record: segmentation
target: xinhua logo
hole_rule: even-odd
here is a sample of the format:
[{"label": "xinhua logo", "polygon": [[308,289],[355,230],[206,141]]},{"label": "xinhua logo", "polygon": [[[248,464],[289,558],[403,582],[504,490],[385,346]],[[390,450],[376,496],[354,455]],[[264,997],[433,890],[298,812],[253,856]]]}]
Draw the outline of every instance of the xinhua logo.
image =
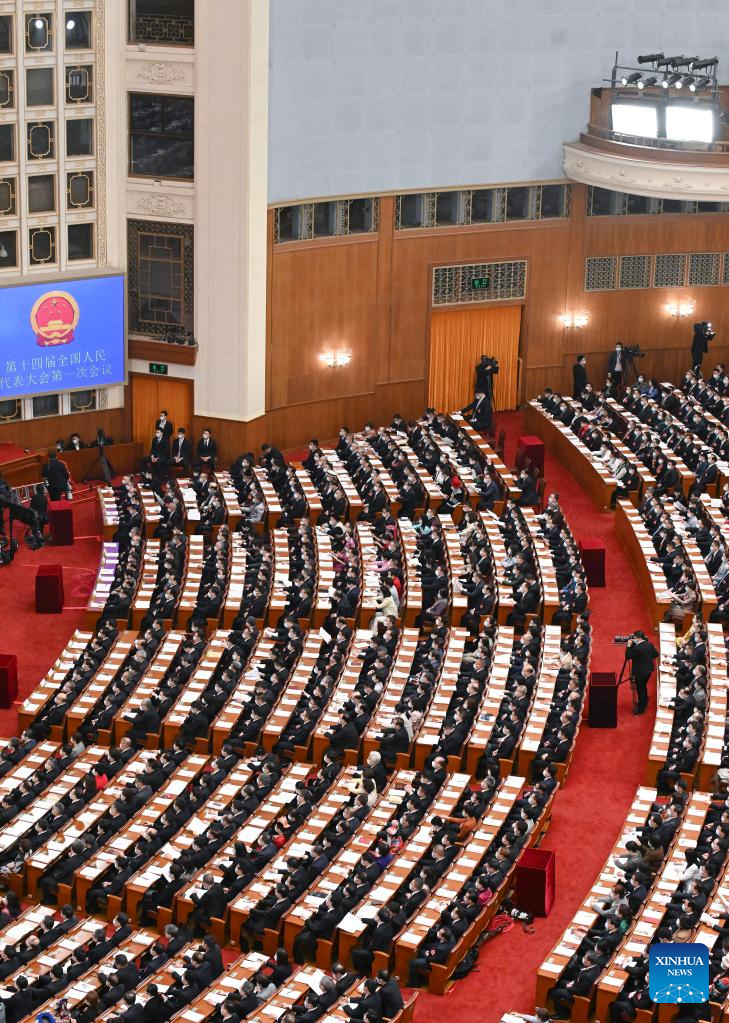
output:
[{"label": "xinhua logo", "polygon": [[709,953],[706,945],[695,943],[688,944],[658,944],[651,946],[649,956],[649,988],[650,998],[656,1003],[701,1003],[709,1000]]}]

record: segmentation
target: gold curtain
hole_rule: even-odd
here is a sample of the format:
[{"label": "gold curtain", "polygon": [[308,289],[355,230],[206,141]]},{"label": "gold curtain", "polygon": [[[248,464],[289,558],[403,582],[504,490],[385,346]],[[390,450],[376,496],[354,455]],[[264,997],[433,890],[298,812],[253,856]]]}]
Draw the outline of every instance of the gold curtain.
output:
[{"label": "gold curtain", "polygon": [[431,317],[428,404],[438,410],[450,412],[463,407],[473,400],[476,365],[482,355],[488,355],[498,359],[500,372],[494,379],[494,411],[516,408],[517,397],[517,369],[521,315],[521,306],[497,306],[492,308],[480,308],[433,310]]}]

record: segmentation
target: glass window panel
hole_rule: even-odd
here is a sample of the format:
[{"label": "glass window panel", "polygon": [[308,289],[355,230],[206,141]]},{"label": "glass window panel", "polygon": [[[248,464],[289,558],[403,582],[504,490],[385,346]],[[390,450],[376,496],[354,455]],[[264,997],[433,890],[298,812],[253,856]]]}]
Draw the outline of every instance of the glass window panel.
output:
[{"label": "glass window panel", "polygon": [[93,155],[93,119],[87,118],[73,119],[66,120],[66,149],[68,157]]},{"label": "glass window panel", "polygon": [[490,207],[490,190],[486,189],[480,189],[472,191],[471,208],[471,223],[485,223],[489,221]]},{"label": "glass window panel", "polygon": [[629,214],[644,214],[650,212],[650,201],[648,197],[632,194],[628,194],[627,199],[627,210]]},{"label": "glass window panel", "polygon": [[0,232],[0,268],[17,267],[17,232],[13,231]]},{"label": "glass window panel", "polygon": [[589,194],[589,211],[592,216],[610,215],[614,212],[613,207],[613,193],[609,190],[591,186]]},{"label": "glass window panel", "polygon": [[87,171],[67,174],[67,195],[69,208],[87,208],[93,206],[94,199],[93,198],[94,187],[93,180],[93,172]]},{"label": "glass window panel", "polygon": [[541,195],[541,217],[546,218],[561,217],[564,215],[565,203],[565,186],[559,185],[543,185]]},{"label": "glass window panel", "polygon": [[130,99],[130,122],[131,126],[130,157],[130,173],[158,177],[194,178],[194,102],[191,98],[150,96],[145,94],[131,94]]},{"label": "glass window panel", "polygon": [[2,70],[0,73],[0,107],[11,109],[15,107],[14,72],[10,70]]},{"label": "glass window panel", "polygon": [[282,242],[298,240],[299,236],[299,227],[298,208],[292,206],[278,208],[278,241]]},{"label": "glass window panel", "polygon": [[69,260],[79,260],[92,259],[94,254],[93,224],[89,223],[73,224],[68,225],[68,250],[67,255]]},{"label": "glass window panel", "polygon": [[46,12],[38,12],[26,17],[26,51],[31,52],[48,52],[53,50],[53,14]]},{"label": "glass window panel", "polygon": [[373,227],[374,206],[375,200],[368,198],[352,199],[349,204],[348,218],[349,230],[349,234],[366,233],[372,231]]},{"label": "glass window panel", "polygon": [[506,220],[523,220],[529,218],[529,187],[507,188],[506,207]]},{"label": "glass window panel", "polygon": [[34,228],[29,231],[30,262],[34,265],[40,265],[53,262],[55,261],[55,228],[51,227],[45,228]]},{"label": "glass window panel", "polygon": [[418,194],[400,196],[400,227],[405,229],[410,228],[418,228],[422,226],[423,210],[423,195]]},{"label": "glass window panel", "polygon": [[436,226],[444,226],[457,224],[458,220],[458,200],[459,196],[457,192],[442,192],[436,194]]},{"label": "glass window panel", "polygon": [[50,67],[28,69],[26,73],[26,101],[28,106],[52,106],[54,102],[54,81],[55,69]]},{"label": "glass window panel", "polygon": [[183,258],[183,239],[179,236],[156,234],[139,234],[139,315],[141,320],[163,325],[177,325],[183,322],[184,307]]},{"label": "glass window panel", "polygon": [[27,130],[28,140],[28,159],[53,159],[55,155],[55,126],[53,122],[39,122],[28,126]]},{"label": "glass window panel", "polygon": [[67,69],[66,74],[66,96],[67,102],[89,103],[93,101],[92,67],[72,67]]},{"label": "glass window panel", "polygon": [[13,19],[11,15],[0,15],[0,53],[13,53]]},{"label": "glass window panel", "polygon": [[15,179],[0,179],[0,216],[14,215],[16,211],[16,183]]},{"label": "glass window panel", "polygon": [[30,214],[36,214],[55,211],[56,207],[55,196],[55,177],[51,175],[41,175],[28,178],[28,205]]},{"label": "glass window panel", "polygon": [[682,200],[670,199],[663,198],[662,203],[662,213],[679,213],[683,212],[683,204]]},{"label": "glass window panel", "polygon": [[65,45],[67,50],[90,49],[92,45],[92,13],[87,11],[68,11],[65,15]]},{"label": "glass window panel", "polygon": [[0,421],[7,422],[21,419],[21,411],[22,407],[20,399],[14,398],[0,401]]},{"label": "glass window panel", "polygon": [[90,389],[77,392],[73,392],[70,396],[70,402],[71,412],[83,412],[95,409],[97,405],[97,393],[95,389]]},{"label": "glass window panel", "polygon": [[336,235],[336,202],[314,203],[314,237],[326,237]]},{"label": "glass window panel", "polygon": [[32,401],[33,417],[35,418],[58,415],[60,411],[60,395],[45,395],[33,397]]},{"label": "glass window panel", "polygon": [[0,124],[0,162],[9,162],[15,160],[15,143],[14,126],[10,124]]}]

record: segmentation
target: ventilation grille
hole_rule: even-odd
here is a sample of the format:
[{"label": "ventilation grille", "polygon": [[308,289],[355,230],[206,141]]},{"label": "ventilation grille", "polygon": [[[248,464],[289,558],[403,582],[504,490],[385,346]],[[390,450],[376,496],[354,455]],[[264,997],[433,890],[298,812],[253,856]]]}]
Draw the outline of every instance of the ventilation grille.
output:
[{"label": "ventilation grille", "polygon": [[685,284],[686,254],[674,253],[672,254],[660,254],[655,256],[654,287],[658,288],[669,287],[681,287]]},{"label": "ventilation grille", "polygon": [[[526,261],[508,262],[435,267],[433,271],[432,302],[434,306],[494,301],[525,297],[526,287],[527,265]],[[484,278],[488,283],[483,287]]]},{"label": "ventilation grille", "polygon": [[585,268],[585,291],[598,291],[613,290],[615,286],[616,266],[617,261],[616,257],[587,257]]},{"label": "ventilation grille", "polygon": [[619,288],[624,289],[644,289],[650,286],[651,257],[646,255],[621,256],[620,264]]},{"label": "ventilation grille", "polygon": [[585,262],[585,291],[632,290],[655,288],[680,288],[685,287],[729,285],[729,252],[723,253],[710,252],[706,253],[666,253],[654,255],[633,255],[588,257]]},{"label": "ventilation grille", "polygon": [[688,286],[714,286],[719,284],[720,258],[720,253],[692,253],[689,257]]}]

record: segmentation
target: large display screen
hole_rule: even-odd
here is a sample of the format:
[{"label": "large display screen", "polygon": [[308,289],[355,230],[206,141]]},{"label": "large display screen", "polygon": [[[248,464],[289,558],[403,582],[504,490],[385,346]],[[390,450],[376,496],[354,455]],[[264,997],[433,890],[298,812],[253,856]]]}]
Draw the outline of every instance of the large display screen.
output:
[{"label": "large display screen", "polygon": [[125,381],[125,284],[123,274],[5,287],[0,287],[0,399],[89,388],[120,383]]}]

